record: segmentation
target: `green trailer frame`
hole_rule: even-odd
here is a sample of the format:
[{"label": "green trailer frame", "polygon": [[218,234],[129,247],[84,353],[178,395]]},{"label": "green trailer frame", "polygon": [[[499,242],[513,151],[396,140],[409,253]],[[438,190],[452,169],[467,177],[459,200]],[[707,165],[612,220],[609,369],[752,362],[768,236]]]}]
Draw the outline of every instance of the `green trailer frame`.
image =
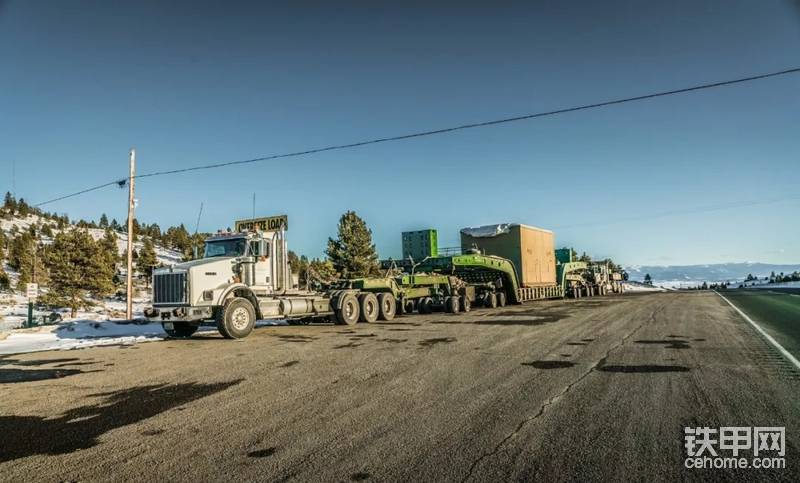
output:
[{"label": "green trailer frame", "polygon": [[581,273],[587,269],[588,265],[584,262],[572,262],[557,264],[557,284],[538,287],[522,287],[519,283],[514,265],[510,260],[492,255],[474,254],[466,254],[443,257],[429,258],[416,266],[415,270],[430,272],[451,274],[471,285],[504,291],[511,303],[522,303],[526,301],[553,298],[561,298],[570,293],[571,288],[583,280]]}]

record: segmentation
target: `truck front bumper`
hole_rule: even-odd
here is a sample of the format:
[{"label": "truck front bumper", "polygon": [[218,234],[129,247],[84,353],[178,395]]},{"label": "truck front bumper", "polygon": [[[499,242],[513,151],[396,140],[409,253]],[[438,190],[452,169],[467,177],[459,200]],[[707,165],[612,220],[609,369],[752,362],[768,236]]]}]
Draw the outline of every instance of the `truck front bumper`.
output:
[{"label": "truck front bumper", "polygon": [[153,307],[145,309],[144,314],[147,319],[153,322],[193,322],[207,320],[213,317],[212,307],[182,306],[178,307]]}]

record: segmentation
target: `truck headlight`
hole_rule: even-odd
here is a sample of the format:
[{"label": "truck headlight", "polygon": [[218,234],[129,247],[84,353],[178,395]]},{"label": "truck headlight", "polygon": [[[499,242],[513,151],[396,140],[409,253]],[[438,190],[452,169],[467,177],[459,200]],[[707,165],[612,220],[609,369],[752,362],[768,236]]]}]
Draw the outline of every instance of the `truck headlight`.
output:
[{"label": "truck headlight", "polygon": [[207,290],[202,292],[202,297],[204,301],[209,301],[213,300],[213,290]]}]

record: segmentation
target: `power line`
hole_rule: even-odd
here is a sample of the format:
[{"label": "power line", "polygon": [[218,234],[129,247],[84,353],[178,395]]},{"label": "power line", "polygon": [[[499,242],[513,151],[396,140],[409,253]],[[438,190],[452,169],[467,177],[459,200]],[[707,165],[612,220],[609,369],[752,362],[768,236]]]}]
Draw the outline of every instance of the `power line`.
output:
[{"label": "power line", "polygon": [[[609,106],[708,89],[786,75],[800,73],[800,67],[796,67],[779,71],[712,83],[636,96],[553,110],[487,121],[466,124],[445,128],[355,142],[274,155],[242,160],[226,162],[140,174],[135,178],[143,178],[161,176],[238,165],[248,164],[283,158],[296,157],[330,151],[349,149],[369,145],[410,139],[508,123]],[[127,180],[123,179],[100,185],[39,203],[37,207],[116,184],[123,186]]]},{"label": "power line", "polygon": [[113,185],[117,185],[121,188],[127,184],[127,179],[122,179],[120,180],[114,181],[88,188],[66,195],[55,198],[35,205],[33,206],[39,207],[51,203],[73,197],[90,192],[94,191]]}]

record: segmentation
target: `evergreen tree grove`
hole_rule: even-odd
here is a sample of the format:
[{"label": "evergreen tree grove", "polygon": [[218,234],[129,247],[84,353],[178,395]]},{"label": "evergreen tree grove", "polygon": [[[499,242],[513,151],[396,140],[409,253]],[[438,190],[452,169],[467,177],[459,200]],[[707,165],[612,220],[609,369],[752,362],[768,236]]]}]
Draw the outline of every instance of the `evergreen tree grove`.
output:
[{"label": "evergreen tree grove", "polygon": [[60,233],[56,236],[48,254],[47,261],[48,268],[51,274],[49,287],[49,291],[42,298],[43,302],[53,305],[68,307],[71,311],[71,317],[75,317],[77,309],[89,307],[93,304],[88,298],[89,295],[102,296],[113,292],[113,272],[108,269],[107,259],[103,254],[98,245],[86,230],[77,229]]}]

